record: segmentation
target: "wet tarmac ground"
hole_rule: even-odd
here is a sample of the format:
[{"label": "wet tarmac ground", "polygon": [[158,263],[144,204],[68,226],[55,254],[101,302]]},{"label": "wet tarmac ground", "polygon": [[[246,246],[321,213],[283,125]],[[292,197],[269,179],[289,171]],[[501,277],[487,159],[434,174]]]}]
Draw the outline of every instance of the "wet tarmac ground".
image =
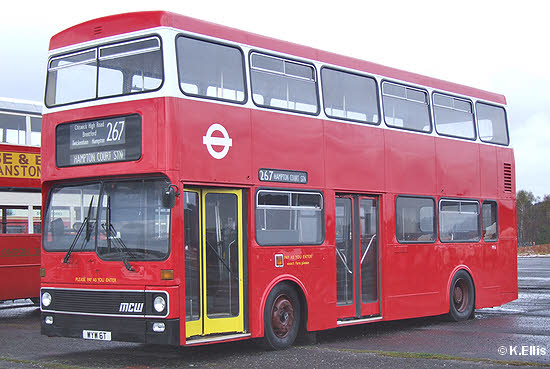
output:
[{"label": "wet tarmac ground", "polygon": [[497,308],[476,310],[475,319],[459,323],[450,322],[441,317],[434,317],[363,325],[336,329],[319,333],[316,342],[298,343],[288,350],[272,352],[265,351],[250,341],[245,341],[191,348],[158,346],[113,342],[101,342],[64,338],[51,338],[40,335],[40,312],[27,300],[0,304],[0,368],[175,368],[344,368],[455,368],[550,367],[550,258],[518,258],[518,280],[520,291],[518,300]]}]

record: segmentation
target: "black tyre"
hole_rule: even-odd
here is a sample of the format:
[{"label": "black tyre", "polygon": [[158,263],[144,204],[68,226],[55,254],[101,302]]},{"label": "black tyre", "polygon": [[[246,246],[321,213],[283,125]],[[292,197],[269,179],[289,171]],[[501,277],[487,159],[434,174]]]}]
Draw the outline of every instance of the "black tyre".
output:
[{"label": "black tyre", "polygon": [[273,350],[277,350],[286,348],[292,345],[296,338],[300,327],[301,313],[300,301],[294,288],[289,283],[280,283],[273,288],[267,298],[264,313],[264,331],[263,346],[268,349]]},{"label": "black tyre", "polygon": [[469,274],[464,270],[460,270],[454,275],[450,289],[450,301],[449,318],[455,321],[463,321],[468,319],[474,314],[475,298],[475,291],[473,282]]}]

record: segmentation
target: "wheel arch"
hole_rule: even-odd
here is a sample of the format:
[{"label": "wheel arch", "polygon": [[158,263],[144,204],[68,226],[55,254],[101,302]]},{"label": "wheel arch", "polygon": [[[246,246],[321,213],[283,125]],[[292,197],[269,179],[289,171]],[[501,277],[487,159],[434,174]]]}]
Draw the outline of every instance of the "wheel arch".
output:
[{"label": "wheel arch", "polygon": [[296,292],[300,301],[300,305],[302,316],[300,324],[300,330],[305,330],[307,326],[308,316],[308,297],[309,295],[306,287],[299,279],[292,275],[282,275],[271,281],[271,283],[267,285],[263,292],[261,299],[260,311],[262,318],[262,322],[260,332],[260,336],[265,336],[263,321],[263,315],[267,299],[270,293],[276,285],[283,283],[288,283]]},{"label": "wheel arch", "polygon": [[474,287],[473,291],[474,297],[474,309],[476,308],[477,298],[477,288],[478,284],[476,278],[476,277],[469,267],[465,265],[458,265],[453,269],[448,278],[445,291],[445,306],[448,308],[450,305],[450,290],[452,282],[454,277],[460,270],[464,270],[470,277],[472,281]]}]

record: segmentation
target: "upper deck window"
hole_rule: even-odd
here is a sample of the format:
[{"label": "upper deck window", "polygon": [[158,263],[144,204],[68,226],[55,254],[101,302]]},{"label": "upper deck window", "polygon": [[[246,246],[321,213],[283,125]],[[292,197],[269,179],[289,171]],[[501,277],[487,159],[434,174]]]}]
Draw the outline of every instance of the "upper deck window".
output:
[{"label": "upper deck window", "polygon": [[250,61],[251,65],[251,80],[253,99],[254,103],[259,106],[314,114],[318,114],[317,86],[315,69],[310,65],[272,56],[265,55],[252,52]]},{"label": "upper deck window", "polygon": [[379,123],[379,110],[376,81],[372,78],[368,77],[327,68],[322,68],[321,72],[323,93],[324,107],[326,115],[330,117],[366,123]]},{"label": "upper deck window", "polygon": [[5,143],[10,144],[21,145],[40,146],[41,134],[41,117],[37,116],[33,116],[26,114],[25,115],[16,113],[0,112],[0,143]]},{"label": "upper deck window", "polygon": [[179,81],[182,92],[187,95],[241,102],[246,101],[243,54],[238,48],[182,36],[178,36],[176,43],[178,66]]},{"label": "upper deck window", "polygon": [[142,39],[128,41],[101,46],[69,54],[54,57],[49,60],[46,93],[46,103],[48,107],[96,99],[98,98],[125,95],[155,90],[161,87],[163,76],[161,44],[159,37],[151,37]]},{"label": "upper deck window", "polygon": [[473,140],[476,136],[474,123],[474,119],[472,105],[469,101],[438,93],[434,93],[433,96],[434,112],[434,116],[436,131],[441,135],[464,138]]},{"label": "upper deck window", "polygon": [[509,145],[509,139],[507,126],[506,115],[504,108],[483,103],[477,102],[476,106],[478,125],[480,139],[484,142],[500,144],[505,145]]},{"label": "upper deck window", "polygon": [[431,132],[431,126],[428,100],[426,91],[394,83],[387,82],[383,82],[382,87],[382,97],[384,112],[384,118],[387,125],[393,127],[423,132]]}]

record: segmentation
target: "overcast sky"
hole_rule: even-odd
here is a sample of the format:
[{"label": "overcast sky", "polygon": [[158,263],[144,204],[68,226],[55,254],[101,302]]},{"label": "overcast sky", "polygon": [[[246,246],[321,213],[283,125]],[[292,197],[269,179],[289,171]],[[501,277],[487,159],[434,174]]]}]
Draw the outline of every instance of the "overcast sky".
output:
[{"label": "overcast sky", "polygon": [[50,37],[61,30],[90,19],[123,12],[147,10],[165,10],[277,38],[503,94],[507,97],[510,133],[516,159],[517,188],[531,191],[538,197],[550,193],[550,61],[547,38],[550,34],[547,6],[544,1],[486,1],[482,0],[440,1],[366,1],[330,0],[324,1],[287,0],[269,1],[221,1],[115,0],[32,2],[10,0],[3,3],[0,18],[0,96],[20,99],[42,101],[47,51]]}]

